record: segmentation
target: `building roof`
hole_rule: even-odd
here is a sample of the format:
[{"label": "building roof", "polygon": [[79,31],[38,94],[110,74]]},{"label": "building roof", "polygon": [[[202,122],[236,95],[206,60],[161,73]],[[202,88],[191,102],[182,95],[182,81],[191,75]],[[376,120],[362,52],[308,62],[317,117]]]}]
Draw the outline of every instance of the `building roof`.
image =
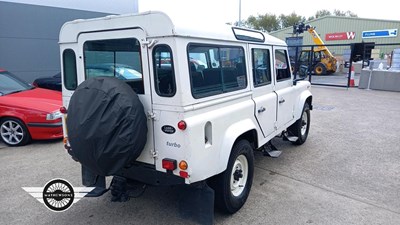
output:
[{"label": "building roof", "polygon": [[[114,30],[130,28],[141,28],[149,38],[172,36],[192,37],[208,39],[238,41],[233,32],[232,27],[225,24],[203,24],[199,19],[193,20],[188,19],[184,21],[175,19],[162,12],[154,11],[150,11],[146,13],[122,15],[113,15],[99,18],[83,20],[75,20],[64,24],[60,32],[59,41],[61,43],[69,43],[76,42],[80,33],[97,31]],[[265,38],[264,43],[274,45],[287,45],[284,41],[267,34],[263,33]]]}]

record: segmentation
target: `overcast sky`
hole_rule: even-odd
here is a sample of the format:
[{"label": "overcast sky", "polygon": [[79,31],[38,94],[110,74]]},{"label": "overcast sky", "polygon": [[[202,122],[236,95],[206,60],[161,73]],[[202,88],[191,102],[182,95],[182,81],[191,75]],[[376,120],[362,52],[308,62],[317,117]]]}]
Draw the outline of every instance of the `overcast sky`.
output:
[{"label": "overcast sky", "polygon": [[[388,0],[390,1],[366,1],[344,0],[323,1],[307,0],[279,0],[275,1],[261,0],[241,0],[242,10],[242,19],[246,19],[249,15],[253,15],[271,13],[278,15],[283,14],[289,14],[293,12],[306,17],[312,16],[317,10],[326,9],[332,10],[337,9],[344,11],[350,10],[363,18],[369,18],[393,20],[400,20],[400,9],[392,4],[398,4],[398,1]],[[154,10],[163,11],[169,14],[172,14],[179,18],[190,20],[194,19],[202,21],[221,23],[232,22],[239,20],[239,0],[139,0],[139,12]],[[1,1],[6,1],[62,7],[121,14],[133,12],[135,7],[134,0],[0,0]]]}]

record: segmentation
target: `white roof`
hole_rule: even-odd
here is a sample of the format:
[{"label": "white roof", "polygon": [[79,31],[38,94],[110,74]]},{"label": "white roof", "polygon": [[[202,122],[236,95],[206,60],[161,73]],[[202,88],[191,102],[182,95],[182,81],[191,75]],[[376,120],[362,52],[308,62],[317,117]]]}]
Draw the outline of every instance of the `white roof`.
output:
[{"label": "white roof", "polygon": [[[175,36],[192,37],[221,40],[238,41],[233,32],[231,26],[224,24],[209,24],[199,23],[199,20],[194,21],[189,19],[187,20],[174,20],[165,13],[156,11],[144,12],[146,13],[122,15],[113,15],[99,18],[82,20],[76,20],[65,23],[61,29],[59,40],[60,43],[71,43],[76,42],[80,33],[96,31],[113,30],[131,28],[141,28],[146,33],[148,38],[156,37]],[[286,42],[267,34],[263,33],[265,38],[264,43],[271,45],[282,45],[286,46]]]}]

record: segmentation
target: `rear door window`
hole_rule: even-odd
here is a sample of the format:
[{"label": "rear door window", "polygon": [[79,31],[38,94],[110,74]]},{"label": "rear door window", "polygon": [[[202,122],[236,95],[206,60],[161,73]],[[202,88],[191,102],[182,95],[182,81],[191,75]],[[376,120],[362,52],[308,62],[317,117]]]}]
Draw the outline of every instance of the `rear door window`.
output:
[{"label": "rear door window", "polygon": [[75,52],[71,49],[65,49],[63,53],[63,67],[64,83],[64,87],[68,90],[75,90],[77,87],[77,74],[76,61],[76,57]]},{"label": "rear door window", "polygon": [[137,94],[144,94],[144,88],[142,72],[141,46],[138,40],[134,38],[127,38],[123,39],[102,40],[86,41],[84,44],[84,57],[86,79],[93,77],[104,76],[113,76],[121,80],[123,80],[129,85],[130,85]]}]

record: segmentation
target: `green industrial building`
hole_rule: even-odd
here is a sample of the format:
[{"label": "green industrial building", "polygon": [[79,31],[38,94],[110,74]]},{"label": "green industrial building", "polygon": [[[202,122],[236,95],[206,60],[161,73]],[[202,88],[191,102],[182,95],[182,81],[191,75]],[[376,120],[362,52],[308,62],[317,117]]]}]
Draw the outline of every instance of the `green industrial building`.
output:
[{"label": "green industrial building", "polygon": [[[324,43],[327,45],[334,44],[345,44],[365,42],[373,42],[376,44],[391,44],[396,43],[399,45],[391,46],[376,46],[374,51],[375,55],[379,55],[381,58],[385,55],[390,54],[393,49],[400,48],[400,37],[399,33],[400,29],[400,21],[388,20],[371,19],[347,17],[325,16],[305,23],[314,27]],[[293,33],[293,26],[276,31],[270,33],[270,34],[285,41],[290,45],[312,45],[316,44],[312,40],[311,35],[306,31],[297,37]],[[343,53],[343,48],[335,47],[330,47],[333,54],[338,55]]]}]

